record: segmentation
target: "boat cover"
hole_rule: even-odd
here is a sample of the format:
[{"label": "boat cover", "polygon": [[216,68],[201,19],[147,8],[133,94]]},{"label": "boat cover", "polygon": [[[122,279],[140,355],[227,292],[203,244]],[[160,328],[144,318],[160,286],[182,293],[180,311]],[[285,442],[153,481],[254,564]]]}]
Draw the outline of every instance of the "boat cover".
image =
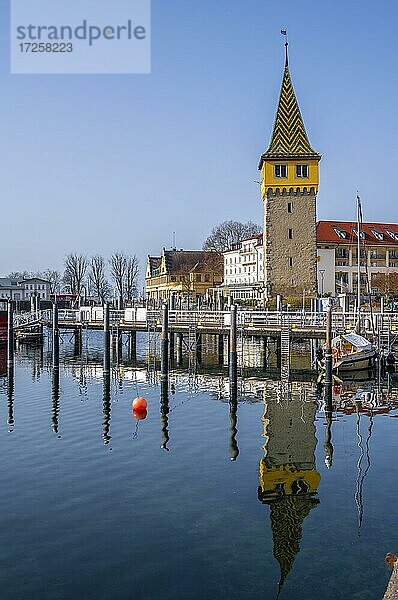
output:
[{"label": "boat cover", "polygon": [[372,349],[372,344],[365,338],[357,334],[353,333],[349,333],[349,334],[342,335],[342,338],[354,346],[359,350],[357,351],[368,351]]}]

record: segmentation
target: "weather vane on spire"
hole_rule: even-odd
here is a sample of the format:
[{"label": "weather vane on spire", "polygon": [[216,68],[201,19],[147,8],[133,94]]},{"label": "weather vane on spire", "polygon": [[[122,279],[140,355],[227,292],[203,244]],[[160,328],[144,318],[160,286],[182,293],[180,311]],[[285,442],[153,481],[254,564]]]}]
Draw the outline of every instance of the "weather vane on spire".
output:
[{"label": "weather vane on spire", "polygon": [[288,41],[287,30],[281,29],[281,33],[284,37],[285,35],[285,54],[286,66],[288,66]]}]

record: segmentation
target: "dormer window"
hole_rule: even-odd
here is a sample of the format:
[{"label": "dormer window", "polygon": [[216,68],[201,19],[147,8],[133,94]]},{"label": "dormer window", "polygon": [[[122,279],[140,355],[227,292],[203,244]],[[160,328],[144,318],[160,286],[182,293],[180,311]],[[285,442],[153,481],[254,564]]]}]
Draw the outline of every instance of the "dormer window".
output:
[{"label": "dormer window", "polygon": [[371,228],[371,231],[376,239],[380,241],[383,241],[384,237],[383,233],[377,229]]},{"label": "dormer window", "polygon": [[296,167],[296,177],[299,178],[308,178],[309,168],[307,164],[297,164]]},{"label": "dormer window", "polygon": [[[365,233],[362,231],[360,231],[360,239],[363,240],[365,239]],[[352,230],[354,234],[358,237],[358,230],[357,228],[353,228]]]},{"label": "dormer window", "polygon": [[337,226],[334,226],[333,229],[339,238],[344,239],[348,238],[347,237],[347,233],[344,230]]},{"label": "dormer window", "polygon": [[275,165],[274,166],[274,174],[276,178],[287,178],[287,165],[281,164],[277,164]]},{"label": "dormer window", "polygon": [[395,241],[398,241],[398,233],[391,230],[390,229],[386,229],[387,234]]}]

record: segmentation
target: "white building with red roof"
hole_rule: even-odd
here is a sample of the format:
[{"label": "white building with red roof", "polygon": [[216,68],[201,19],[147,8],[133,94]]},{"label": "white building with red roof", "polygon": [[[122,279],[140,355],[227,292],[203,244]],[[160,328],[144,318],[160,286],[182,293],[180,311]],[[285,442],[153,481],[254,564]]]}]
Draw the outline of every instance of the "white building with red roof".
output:
[{"label": "white building with red roof", "polygon": [[[318,290],[321,295],[329,293],[333,296],[342,293],[357,293],[358,265],[358,228],[356,222],[336,221],[319,221],[316,228],[317,242],[317,264]],[[393,272],[398,272],[398,225],[382,223],[362,223],[360,230],[360,255],[361,287],[367,292],[367,281],[372,282],[372,276],[377,273],[387,274]]]}]

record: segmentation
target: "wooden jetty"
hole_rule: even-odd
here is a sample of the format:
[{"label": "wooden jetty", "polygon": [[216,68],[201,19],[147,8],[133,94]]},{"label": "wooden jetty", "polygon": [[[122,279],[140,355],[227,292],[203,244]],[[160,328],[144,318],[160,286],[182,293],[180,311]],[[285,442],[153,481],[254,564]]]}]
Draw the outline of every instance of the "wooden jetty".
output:
[{"label": "wooden jetty", "polygon": [[[317,313],[301,311],[278,312],[274,311],[257,311],[237,310],[237,330],[248,336],[261,337],[279,337],[288,330],[290,338],[305,339],[326,339],[326,313]],[[231,311],[168,310],[168,329],[170,333],[180,333],[188,335],[193,328],[202,334],[229,335],[231,326]],[[129,308],[124,310],[109,310],[109,322],[111,331],[117,329],[122,333],[156,331],[162,331],[162,311],[142,308]],[[78,329],[104,330],[104,309],[100,307],[84,307],[74,310],[58,310],[58,328],[72,330]],[[380,337],[384,339],[398,337],[398,313],[361,313],[361,330],[369,337]],[[52,327],[53,312],[47,310],[14,315],[14,331],[19,332],[40,325]],[[332,329],[334,334],[355,330],[357,323],[357,313],[332,312]]]}]

